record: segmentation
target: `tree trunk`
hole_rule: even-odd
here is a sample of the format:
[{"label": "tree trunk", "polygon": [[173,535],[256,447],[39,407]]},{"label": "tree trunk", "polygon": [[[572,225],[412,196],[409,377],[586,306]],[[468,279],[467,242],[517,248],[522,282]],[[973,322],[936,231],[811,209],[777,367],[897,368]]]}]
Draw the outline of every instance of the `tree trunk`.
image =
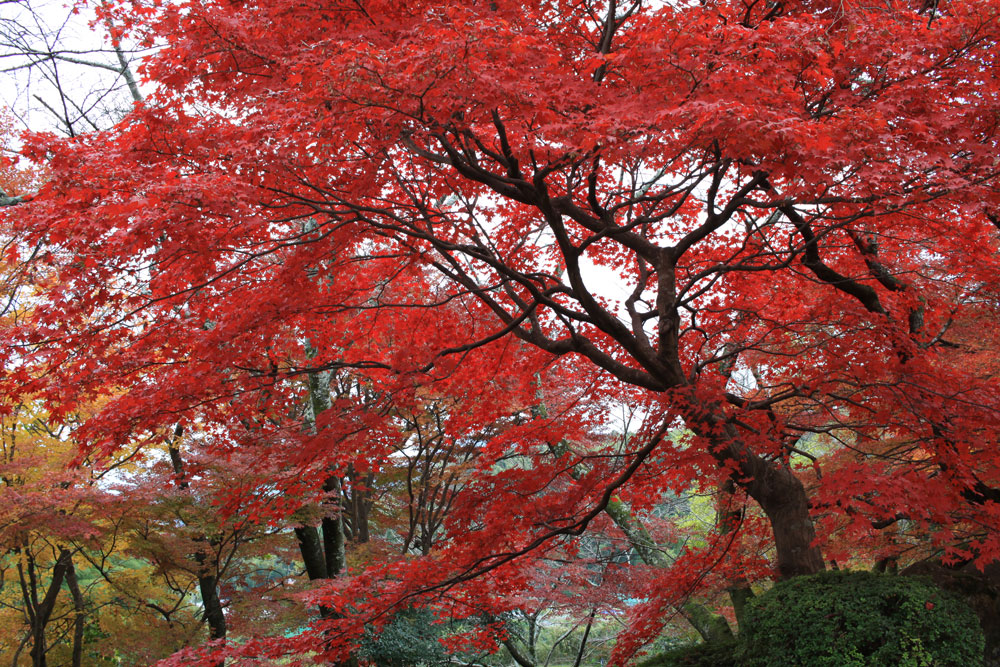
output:
[{"label": "tree trunk", "polygon": [[771,525],[774,536],[779,576],[784,579],[823,571],[825,567],[820,549],[814,545],[816,533],[809,511],[808,499],[804,486],[790,469],[752,454],[746,454],[742,463],[744,479],[736,481],[763,509]]},{"label": "tree trunk", "polygon": [[351,482],[350,489],[350,494],[344,494],[345,511],[350,520],[350,538],[352,542],[359,544],[367,543],[370,539],[370,533],[368,519],[371,507],[371,489],[374,482],[374,473],[369,471],[365,477],[364,482],[360,483],[360,474],[351,466],[348,470],[348,476]]},{"label": "tree trunk", "polygon": [[[632,515],[630,510],[619,499],[612,499],[604,511],[625,535],[630,545],[636,552],[644,563],[652,567],[666,568],[668,564],[658,546],[646,530]],[[699,634],[705,642],[711,642],[732,639],[734,635],[724,616],[712,613],[706,606],[688,599],[678,609],[681,614]]]},{"label": "tree trunk", "polygon": [[[731,531],[737,529],[742,518],[743,512],[743,507],[734,507],[733,501],[736,487],[731,478],[720,485],[720,493],[718,514],[716,522],[721,535],[726,535]],[[744,622],[746,603],[755,596],[747,580],[741,573],[731,580],[727,589],[734,610],[738,632],[744,628]],[[739,549],[740,545],[736,544],[734,548]]]},{"label": "tree trunk", "polygon": [[505,637],[502,641],[503,644],[507,649],[512,657],[519,667],[536,667],[533,659],[529,656],[523,654],[514,642],[509,637]]},{"label": "tree trunk", "polygon": [[745,612],[747,603],[756,596],[745,579],[742,579],[727,589],[730,597],[737,623],[738,631],[742,631],[745,627]]},{"label": "tree trunk", "polygon": [[328,513],[322,520],[323,538],[327,576],[331,578],[338,576],[345,569],[346,559],[341,480],[335,475],[328,478],[324,484],[324,490],[331,495],[331,499],[327,501]]},{"label": "tree trunk", "polygon": [[[324,482],[324,491],[331,495],[326,504],[337,509],[334,517],[330,511],[322,520],[322,547],[315,527],[305,527],[295,530],[310,580],[333,578],[341,574],[345,569],[346,559],[343,502],[340,476],[332,475]],[[305,418],[307,430],[317,432],[317,417],[332,406],[330,393],[331,371],[317,371],[308,373],[309,400]],[[336,663],[341,667],[357,667],[357,658],[352,654],[346,660]],[[334,610],[321,606],[319,610],[321,618],[334,618]],[[306,340],[307,358],[315,357],[315,351]]]},{"label": "tree trunk", "polygon": [[85,609],[84,600],[80,589],[72,559],[70,557],[66,573],[66,581],[73,600],[75,617],[74,624],[71,663],[72,667],[83,667],[83,645],[85,625]]},{"label": "tree trunk", "polygon": [[722,410],[712,410],[715,406],[707,405],[690,422],[691,429],[711,442],[711,452],[722,466],[738,465],[732,480],[760,505],[768,519],[774,536],[778,575],[783,579],[825,571],[825,566],[820,549],[814,545],[816,533],[809,511],[809,503],[805,488],[790,468],[776,461],[764,459],[747,448],[733,425],[720,418]]},{"label": "tree trunk", "polygon": [[200,550],[195,554],[195,558],[201,569],[198,576],[199,588],[202,599],[205,619],[209,625],[211,639],[226,639],[227,627],[224,611],[218,593],[218,584],[216,576],[210,571],[215,568],[211,564],[205,550]]},{"label": "tree trunk", "polygon": [[47,667],[45,630],[55,607],[56,600],[68,568],[71,564],[71,552],[66,549],[60,549],[58,557],[53,568],[51,581],[44,597],[40,602],[37,598],[38,582],[34,559],[29,553],[27,558],[28,572],[28,579],[26,583],[22,573],[21,582],[31,627],[32,645],[30,652],[33,667]]},{"label": "tree trunk", "polygon": [[[227,632],[226,617],[218,594],[217,563],[210,556],[209,547],[213,542],[203,534],[194,539],[199,548],[193,555],[198,567],[198,579],[203,609],[203,617],[209,626],[211,639],[225,639]],[[173,470],[179,481],[179,487],[185,490],[189,489],[189,484],[185,477],[184,466],[177,442],[183,433],[183,428],[179,423],[175,430],[173,439],[167,447]]]},{"label": "tree trunk", "polygon": [[590,632],[596,616],[596,608],[591,611],[582,637],[580,643],[576,658],[572,667],[580,667],[582,659],[583,659]]},{"label": "tree trunk", "polygon": [[301,556],[305,566],[307,575],[310,580],[325,579],[327,575],[326,561],[324,555],[318,529],[313,526],[303,526],[295,528],[295,532],[298,542]]}]

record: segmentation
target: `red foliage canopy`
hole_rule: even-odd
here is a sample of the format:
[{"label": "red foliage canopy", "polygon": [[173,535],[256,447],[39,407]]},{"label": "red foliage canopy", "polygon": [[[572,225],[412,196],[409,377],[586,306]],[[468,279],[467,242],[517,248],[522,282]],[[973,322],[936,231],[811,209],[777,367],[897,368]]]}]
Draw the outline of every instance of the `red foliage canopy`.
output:
[{"label": "red foliage canopy", "polygon": [[[858,2],[838,0],[626,2],[469,0],[458,2],[203,0],[185,3],[135,2],[118,8],[133,30],[165,44],[144,68],[157,92],[113,130],[68,142],[36,135],[29,150],[50,164],[51,181],[31,204],[19,207],[11,220],[59,271],[30,320],[10,329],[8,390],[40,390],[64,409],[97,393],[119,393],[85,428],[93,446],[110,449],[193,419],[218,429],[218,454],[249,447],[308,486],[336,465],[378,466],[387,454],[380,416],[344,406],[311,437],[286,417],[303,399],[302,375],[350,367],[380,393],[404,404],[432,394],[458,396],[468,433],[540,403],[539,386],[555,387],[552,416],[518,423],[485,440],[449,529],[457,538],[439,557],[367,574],[357,580],[403,593],[458,587],[471,610],[525,581],[521,562],[587,527],[616,494],[639,507],[664,490],[731,479],[762,507],[771,525],[781,576],[822,569],[823,538],[846,523],[865,534],[899,517],[943,527],[942,543],[965,548],[985,563],[1000,557],[995,357],[1000,211],[1000,1],[984,0]],[[647,417],[628,451],[603,458],[590,426],[603,402],[627,402]],[[839,444],[821,479],[807,479],[788,463],[799,442],[819,434]],[[499,472],[494,462],[515,452],[525,464]],[[663,436],[682,426],[691,434],[682,445]],[[571,443],[562,459],[551,453],[559,441]]]}]

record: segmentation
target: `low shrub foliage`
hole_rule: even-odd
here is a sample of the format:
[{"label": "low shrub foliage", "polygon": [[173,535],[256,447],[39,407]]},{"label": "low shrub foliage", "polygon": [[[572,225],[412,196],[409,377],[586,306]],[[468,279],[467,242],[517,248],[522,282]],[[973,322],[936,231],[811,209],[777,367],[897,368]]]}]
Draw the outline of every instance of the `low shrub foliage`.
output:
[{"label": "low shrub foliage", "polygon": [[778,582],[769,592],[757,598],[748,606],[745,627],[740,634],[737,655],[737,663],[746,667],[771,667],[778,665],[818,667],[878,666],[934,667],[943,666],[966,667],[982,663],[984,640],[978,618],[964,602],[925,580],[911,577],[866,572],[832,571]]}]

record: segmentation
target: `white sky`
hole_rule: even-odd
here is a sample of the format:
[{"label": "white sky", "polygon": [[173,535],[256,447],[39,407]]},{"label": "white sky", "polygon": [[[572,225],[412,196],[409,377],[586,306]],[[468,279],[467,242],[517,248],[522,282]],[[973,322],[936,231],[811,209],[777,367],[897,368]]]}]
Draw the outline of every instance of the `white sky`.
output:
[{"label": "white sky", "polygon": [[0,104],[10,109],[22,129],[47,130],[69,134],[66,119],[70,121],[74,133],[83,133],[112,125],[132,106],[132,100],[120,71],[121,65],[102,25],[92,25],[93,13],[85,10],[75,14],[65,0],[18,0],[0,3]]}]

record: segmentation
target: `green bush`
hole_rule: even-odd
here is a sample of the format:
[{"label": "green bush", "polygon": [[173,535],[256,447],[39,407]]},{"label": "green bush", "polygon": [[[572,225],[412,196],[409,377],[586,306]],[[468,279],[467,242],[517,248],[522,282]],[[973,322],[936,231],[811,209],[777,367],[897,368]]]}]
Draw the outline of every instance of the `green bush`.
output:
[{"label": "green bush", "polygon": [[434,615],[426,609],[410,608],[399,612],[393,616],[391,622],[379,631],[367,631],[363,638],[359,653],[362,659],[379,667],[431,667],[448,664],[448,656],[438,639],[443,636],[443,626],[434,622]]},{"label": "green bush", "polygon": [[978,618],[965,603],[927,581],[911,577],[863,572],[833,571],[783,581],[748,605],[744,630],[740,633],[737,654],[739,665],[747,667],[773,667],[777,665],[820,667],[876,666],[909,667],[967,667],[982,663],[984,640]]},{"label": "green bush", "polygon": [[735,656],[736,640],[719,641],[675,648],[639,663],[638,667],[733,667],[737,665]]}]

